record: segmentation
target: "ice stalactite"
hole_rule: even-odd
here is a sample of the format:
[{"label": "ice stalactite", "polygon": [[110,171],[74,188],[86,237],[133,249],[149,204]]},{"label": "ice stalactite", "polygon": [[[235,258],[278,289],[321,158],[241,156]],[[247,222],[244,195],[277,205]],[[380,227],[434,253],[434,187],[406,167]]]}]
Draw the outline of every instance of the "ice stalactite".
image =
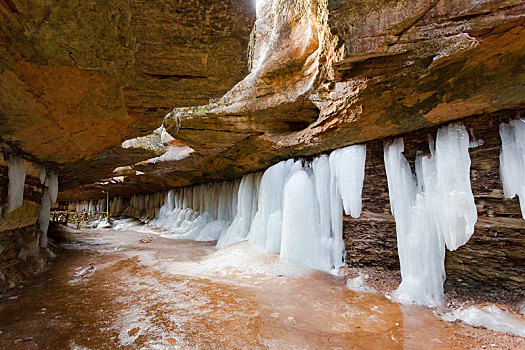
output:
[{"label": "ice stalactite", "polygon": [[252,221],[258,209],[258,191],[263,173],[252,173],[247,175],[243,176],[238,190],[237,207],[236,214],[231,224],[225,232],[218,237],[217,248],[222,248],[245,239],[246,239],[249,233]]},{"label": "ice stalactite", "polygon": [[51,204],[56,202],[58,194],[58,177],[56,173],[52,170],[46,170],[43,166],[40,171],[40,179],[44,186],[44,191],[42,199],[40,215],[38,221],[42,233],[40,236],[39,241],[40,247],[45,248],[47,247],[47,234],[49,226],[50,216]]},{"label": "ice stalactite", "polygon": [[203,184],[184,188],[170,190],[167,195],[164,204],[161,208],[156,218],[149,223],[153,226],[164,229],[168,232],[167,236],[175,238],[190,239],[201,241],[213,241],[218,239],[221,234],[230,226],[232,220],[235,215],[236,205],[234,198],[237,194],[239,186],[237,181],[229,182]]},{"label": "ice stalactite", "polygon": [[525,219],[525,120],[520,118],[500,125],[500,135],[502,144],[500,156],[500,175],[503,186],[504,194],[506,198],[513,198],[518,195],[523,219]]},{"label": "ice stalactite", "polygon": [[15,210],[21,206],[23,202],[24,187],[26,172],[24,162],[22,158],[13,156],[8,160],[8,176],[9,180],[8,189],[8,200],[6,213],[9,213]]},{"label": "ice stalactite", "polygon": [[265,171],[262,177],[259,189],[258,205],[258,209],[252,221],[248,236],[247,237],[249,241],[263,248],[269,253],[276,254],[280,253],[281,245],[283,205],[283,192],[286,181],[293,169],[301,169],[302,165],[298,161],[295,165],[294,159],[281,162],[272,166]]},{"label": "ice stalactite", "polygon": [[40,246],[44,248],[47,247],[47,233],[49,226],[50,219],[51,199],[49,193],[49,189],[45,187],[41,205],[41,210],[40,215],[38,221],[40,228],[43,234],[41,234],[39,242]]},{"label": "ice stalactite", "polygon": [[412,303],[436,306],[443,302],[443,294],[445,245],[450,250],[454,250],[468,241],[474,231],[474,226],[478,218],[470,185],[469,136],[462,124],[451,124],[442,128],[438,132],[435,145],[430,141],[431,156],[417,156],[415,163],[416,177],[412,172],[409,164],[403,154],[404,150],[403,139],[399,138],[385,144],[384,153],[385,166],[387,175],[391,210],[396,222],[397,239],[402,279],[402,283],[393,294],[394,299],[403,303]]}]

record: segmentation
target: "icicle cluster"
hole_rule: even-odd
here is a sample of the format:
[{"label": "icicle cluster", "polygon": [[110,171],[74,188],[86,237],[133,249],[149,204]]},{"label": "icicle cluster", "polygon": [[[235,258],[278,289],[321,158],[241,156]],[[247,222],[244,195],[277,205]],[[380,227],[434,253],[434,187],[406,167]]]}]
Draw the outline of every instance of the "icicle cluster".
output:
[{"label": "icicle cluster", "polygon": [[[205,184],[171,190],[167,193],[133,196],[131,200],[118,197],[113,199],[111,205],[111,216],[121,215],[139,218],[146,221],[155,216],[148,224],[165,230],[170,237],[207,241],[217,240],[217,248],[222,248],[243,240],[249,240],[269,253],[280,254],[283,260],[325,271],[344,265],[343,210],[354,217],[359,217],[361,212],[361,200],[366,154],[365,145],[355,145],[333,151],[330,156],[322,155],[309,162],[289,160],[280,162],[263,172],[248,174],[238,181]],[[70,203],[70,209],[90,211],[95,205],[89,202]]]},{"label": "icicle cluster", "polygon": [[259,194],[258,209],[247,237],[253,243],[262,247],[269,253],[279,253],[283,260],[325,271],[344,265],[344,243],[342,237],[343,207],[348,215],[359,218],[361,211],[361,202],[366,154],[365,145],[355,145],[333,151],[330,156],[322,155],[309,162],[288,160],[277,164],[265,171],[260,185]]},{"label": "icicle cluster", "polygon": [[504,194],[506,198],[513,198],[518,194],[521,208],[522,216],[525,220],[525,120],[521,119],[517,119],[500,125],[500,135],[502,143],[500,158],[500,176],[503,184]]},{"label": "icicle cluster", "polygon": [[106,198],[99,200],[84,201],[76,202],[69,202],[68,205],[67,210],[69,211],[84,212],[92,213],[97,212],[105,212],[107,208],[106,207]]},{"label": "icicle cluster", "polygon": [[6,213],[10,213],[18,208],[22,205],[23,201],[24,186],[26,173],[24,162],[22,158],[13,156],[8,160],[8,176],[9,180],[8,189],[8,197],[7,208]]},{"label": "icicle cluster", "polygon": [[403,155],[404,147],[401,137],[385,144],[384,157],[387,175],[391,210],[396,222],[397,239],[402,278],[402,283],[393,294],[394,298],[403,303],[414,303],[435,306],[442,303],[443,295],[445,245],[450,250],[454,250],[468,241],[474,231],[474,226],[477,220],[477,212],[470,184],[470,158],[468,153],[469,143],[468,133],[462,124],[451,124],[438,130],[435,147],[430,141],[430,157],[417,155],[415,164],[416,177],[412,172],[409,164]]},{"label": "icicle cluster", "polygon": [[236,195],[239,188],[239,181],[232,182],[210,183],[183,188],[170,190],[167,195],[164,204],[161,208],[156,218],[150,222],[152,226],[165,229],[169,234],[175,238],[190,239],[202,241],[212,241],[217,240],[222,233],[229,227],[237,209],[237,200]]}]

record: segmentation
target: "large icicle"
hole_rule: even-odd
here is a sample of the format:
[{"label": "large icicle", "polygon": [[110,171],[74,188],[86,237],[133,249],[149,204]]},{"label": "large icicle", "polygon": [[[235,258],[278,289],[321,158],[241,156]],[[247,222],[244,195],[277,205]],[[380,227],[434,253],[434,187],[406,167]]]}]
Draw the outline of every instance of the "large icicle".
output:
[{"label": "large icicle", "polygon": [[21,206],[23,202],[23,198],[25,178],[26,174],[24,162],[22,158],[13,156],[8,160],[8,175],[9,179],[8,190],[8,200],[6,213],[9,213],[15,210]]},{"label": "large icicle", "polygon": [[366,145],[355,145],[335,150],[330,155],[330,163],[333,179],[340,196],[341,196],[345,213],[355,218],[359,217],[361,213],[362,201],[362,191],[365,172],[366,149]]},{"label": "large icicle", "polygon": [[503,184],[504,194],[506,198],[514,198],[517,194],[519,197],[520,205],[523,219],[525,219],[525,120],[520,118],[500,125],[500,135],[502,143],[500,158],[500,176]]},{"label": "large icicle", "polygon": [[[440,305],[443,299],[444,265],[444,246],[437,232],[431,212],[427,207],[427,198],[422,190],[418,192],[418,185],[409,165],[403,154],[404,145],[401,137],[385,144],[384,157],[388,183],[391,210],[396,222],[397,243],[402,279],[400,286],[393,294],[394,299],[402,303],[413,303],[434,306]],[[428,158],[422,159],[418,159],[419,164],[427,163]],[[418,166],[418,171],[422,168]]]},{"label": "large icicle", "polygon": [[303,169],[292,175],[286,184],[284,189],[283,210],[281,254],[283,260],[315,269],[326,270],[330,268],[330,264],[326,260],[330,258],[330,255],[321,254],[319,219],[319,211],[314,184],[308,174]]},{"label": "large icicle", "polygon": [[477,220],[477,214],[470,183],[470,158],[468,153],[469,143],[468,134],[462,124],[451,124],[438,130],[436,144],[430,139],[431,157],[416,156],[416,178],[413,174],[403,154],[404,146],[401,138],[385,144],[384,155],[392,214],[395,218],[402,279],[402,283],[393,294],[394,298],[403,303],[414,303],[435,306],[442,303],[443,295],[445,244],[449,250],[454,250],[468,241],[474,231],[474,226]]},{"label": "large icicle", "polygon": [[454,250],[468,242],[474,231],[474,226],[477,221],[477,212],[470,184],[470,167],[471,163],[468,151],[469,147],[469,136],[463,124],[454,123],[438,129],[434,155],[436,175],[424,183],[432,182],[436,183],[435,191],[430,192],[432,200],[431,206],[438,226],[438,230],[443,237],[449,250]]}]

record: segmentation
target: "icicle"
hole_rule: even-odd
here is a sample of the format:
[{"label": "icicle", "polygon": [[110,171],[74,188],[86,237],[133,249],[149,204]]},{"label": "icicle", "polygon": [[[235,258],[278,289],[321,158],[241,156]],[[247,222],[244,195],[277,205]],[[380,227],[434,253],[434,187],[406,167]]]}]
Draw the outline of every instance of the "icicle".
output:
[{"label": "icicle", "polygon": [[257,196],[258,184],[262,175],[257,173],[254,173],[243,176],[238,192],[237,213],[231,225],[226,232],[219,237],[217,244],[217,248],[222,248],[245,239],[249,232],[253,216],[254,216],[257,210]]},{"label": "icicle", "polygon": [[418,192],[418,187],[414,176],[407,161],[403,155],[404,147],[402,137],[385,144],[384,155],[392,214],[396,221],[396,227],[398,251],[400,262],[402,281],[398,289],[393,292],[394,299],[402,303],[413,303],[434,306],[441,305],[443,298],[444,266],[444,245],[441,237],[438,233],[431,213],[427,207],[426,197],[423,192]]},{"label": "icicle", "polygon": [[43,185],[49,188],[49,195],[52,203],[56,203],[57,198],[58,194],[58,177],[56,173],[52,170],[48,170],[47,173],[45,184]]},{"label": "icicle", "polygon": [[305,170],[295,172],[288,180],[284,188],[282,233],[281,250],[281,259],[297,264],[307,266],[314,269],[327,270],[331,267],[329,261],[329,255],[323,255],[320,250],[320,238],[319,213],[317,199],[315,191],[314,184]]},{"label": "icicle", "polygon": [[48,231],[50,218],[51,200],[49,193],[49,188],[44,188],[44,194],[42,198],[42,206],[40,214],[38,221],[40,228],[43,233],[40,236],[40,247],[45,248],[47,247],[47,233]]},{"label": "icicle", "polygon": [[23,198],[25,178],[26,174],[24,162],[22,158],[12,156],[8,162],[8,175],[9,179],[8,192],[8,200],[6,213],[9,213],[15,210],[21,206],[23,202]]},{"label": "icicle", "polygon": [[469,137],[468,133],[463,125],[455,123],[438,129],[435,152],[435,171],[437,176],[432,176],[425,184],[428,189],[429,182],[436,183],[435,191],[430,192],[432,209],[438,225],[438,230],[443,237],[449,250],[454,250],[468,242],[474,231],[474,226],[477,221],[477,212],[470,184],[470,159],[468,151],[469,147]]},{"label": "icicle", "polygon": [[[258,202],[258,210],[253,219],[248,237],[251,242],[274,253],[279,253],[280,247],[281,223],[274,222],[270,224],[270,218],[273,214],[274,219],[282,217],[282,201],[284,185],[288,175],[290,166],[287,166],[287,162],[283,161],[265,170],[261,181]],[[272,230],[269,244],[267,244],[270,228]],[[276,249],[277,241],[279,242],[279,247]]]},{"label": "icicle", "polygon": [[336,186],[342,199],[344,209],[346,214],[356,218],[360,217],[362,204],[362,191],[365,171],[366,149],[366,145],[354,145],[333,151],[330,156],[330,165],[333,178],[336,182]]},{"label": "icicle", "polygon": [[410,167],[403,154],[404,146],[401,138],[385,144],[384,155],[392,214],[395,218],[402,279],[402,283],[393,294],[394,298],[403,303],[414,303],[435,306],[442,303],[443,295],[445,244],[449,250],[454,250],[468,241],[474,231],[474,226],[477,220],[477,214],[470,183],[469,136],[462,124],[451,124],[438,130],[436,143],[429,139],[431,157],[422,157],[418,155],[416,159],[416,178],[412,173]]},{"label": "icicle", "polygon": [[518,194],[522,215],[525,220],[525,120],[520,118],[500,125],[500,135],[502,143],[500,158],[500,175],[503,186],[505,198],[513,198]]}]

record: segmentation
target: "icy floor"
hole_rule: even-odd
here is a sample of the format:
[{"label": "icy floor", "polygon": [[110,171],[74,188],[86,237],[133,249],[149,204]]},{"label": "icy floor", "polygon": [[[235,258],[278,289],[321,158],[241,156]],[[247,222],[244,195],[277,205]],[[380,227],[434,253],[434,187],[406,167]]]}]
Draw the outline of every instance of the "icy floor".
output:
[{"label": "icy floor", "polygon": [[[112,229],[69,232],[63,245],[65,249],[46,272],[26,287],[13,291],[0,301],[0,348],[5,349],[248,349],[270,348],[275,349],[420,349],[423,343],[426,349],[479,348],[496,344],[498,348],[525,348],[525,339],[460,324],[447,323],[427,310],[416,307],[402,307],[377,294],[356,292],[349,289],[339,277],[281,262],[276,255],[267,255],[244,241],[218,252],[212,243],[165,239],[146,226],[128,223],[126,227],[119,230]],[[362,279],[353,281],[353,285],[361,288],[367,285]]]}]

